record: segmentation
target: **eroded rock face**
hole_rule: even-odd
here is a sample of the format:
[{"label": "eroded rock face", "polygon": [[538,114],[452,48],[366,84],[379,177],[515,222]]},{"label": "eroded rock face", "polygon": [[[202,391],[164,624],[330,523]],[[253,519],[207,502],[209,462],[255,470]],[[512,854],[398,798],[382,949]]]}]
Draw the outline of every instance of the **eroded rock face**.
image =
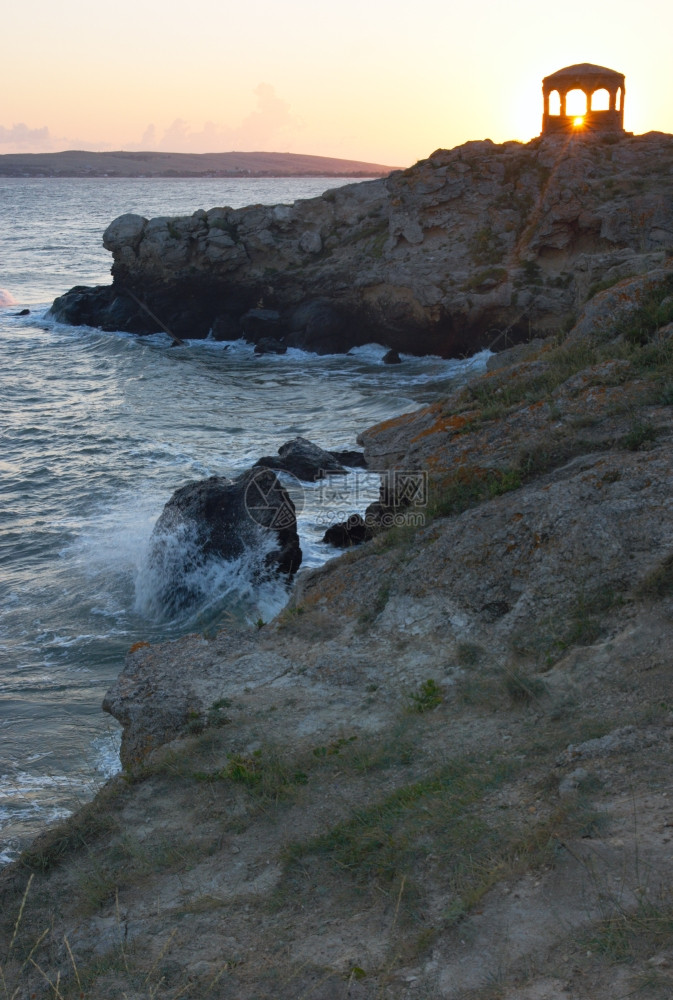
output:
[{"label": "eroded rock face", "polygon": [[608,136],[572,139],[538,138],[527,144],[470,142],[451,150],[438,150],[427,159],[384,179],[353,184],[289,206],[253,206],[243,209],[215,208],[185,217],[151,219],[128,215],[114,221],[104,233],[104,244],[114,257],[112,289],[86,291],[80,288],[58,299],[52,310],[59,319],[145,333],[154,325],[124,289],[134,292],[177,336],[205,336],[214,328],[233,338],[244,333],[254,341],[270,335],[288,344],[326,354],[376,340],[396,351],[454,356],[550,333],[565,325],[600,286],[642,273],[662,262],[673,246],[673,136],[651,133],[641,136]]}]

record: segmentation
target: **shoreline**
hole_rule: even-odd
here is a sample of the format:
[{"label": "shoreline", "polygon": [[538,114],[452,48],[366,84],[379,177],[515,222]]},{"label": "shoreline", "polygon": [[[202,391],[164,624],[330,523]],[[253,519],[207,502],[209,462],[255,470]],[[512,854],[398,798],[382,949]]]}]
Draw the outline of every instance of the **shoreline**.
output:
[{"label": "shoreline", "polygon": [[[333,997],[348,984],[367,1000],[381,992],[402,1000],[421,987],[443,1000],[483,997],[484,975],[498,974],[504,999],[580,988],[598,1000],[626,990],[673,946],[667,924],[672,895],[666,877],[668,796],[673,749],[670,556],[673,415],[660,395],[673,363],[666,334],[653,331],[642,345],[614,333],[637,298],[643,278],[600,293],[564,341],[530,347],[527,359],[496,355],[488,371],[438,402],[369,429],[360,436],[370,462],[435,470],[431,519],[422,530],[393,530],[300,577],[287,609],[265,627],[136,648],[109,697],[126,716],[126,771],[69,821],[39,838],[0,878],[10,933],[22,905],[16,940],[23,950],[40,934],[45,907],[52,914],[51,953],[67,937],[74,959],[61,980],[104,999],[142,979],[162,998],[207,995],[216,982],[238,996],[294,1000],[306,990]],[[608,941],[613,913],[625,929],[626,964],[596,941]],[[663,304],[673,280],[670,270],[653,281]],[[40,947],[36,960],[53,978],[55,961]],[[595,319],[598,307],[611,323],[600,334]],[[646,904],[647,934],[638,930]],[[171,963],[155,961],[169,947]],[[590,314],[594,333],[581,332]]]},{"label": "shoreline", "polygon": [[[491,238],[468,240],[499,220],[514,242],[499,274],[508,294],[497,308],[526,308],[528,319],[548,312],[537,338],[490,358],[486,372],[448,390],[440,400],[375,424],[359,435],[368,466],[391,476],[408,511],[422,505],[425,524],[396,527],[299,576],[287,607],[270,623],[136,646],[106,696],[106,709],[123,723],[123,772],[68,821],[43,833],[0,877],[8,991],[82,993],[104,1000],[149,990],[159,1000],[227,995],[243,1000],[389,999],[502,1000],[671,994],[673,887],[669,874],[673,747],[673,499],[673,237],[668,235],[673,137],[645,136],[574,144],[560,164],[558,144],[533,143],[526,149],[480,143],[437,154],[399,178],[334,195],[345,227],[331,250],[303,266],[301,282],[343,276],[356,259],[372,265],[353,295],[381,303],[402,273],[451,279],[487,334],[484,306],[500,301]],[[187,236],[219,228],[228,259],[239,259],[239,241],[261,267],[274,209],[179,222],[118,219],[108,232],[118,273],[180,273]],[[424,206],[402,226],[372,234],[372,215],[344,217],[363,198],[397,183],[410,188],[404,206]],[[456,198],[469,218],[450,273],[432,258],[449,227],[427,227],[428,214]],[[274,280],[275,324],[289,323],[296,269]],[[529,192],[538,199],[519,204],[524,228],[506,230],[500,197]],[[283,252],[298,252],[292,212],[275,220],[290,230]],[[464,288],[466,247],[481,283]],[[330,200],[314,199],[308,212],[330,212]],[[487,204],[472,197],[484,188],[498,193]],[[645,198],[652,214],[627,217]],[[645,155],[653,169],[638,178],[637,165]],[[385,273],[385,293],[368,281]],[[425,483],[422,504],[409,482]],[[158,247],[177,250],[172,265]]]},{"label": "shoreline", "polygon": [[347,178],[384,176],[396,168],[367,162],[302,154],[255,152],[234,152],[197,154],[148,151],[127,151],[99,152],[71,150],[54,153],[0,154],[0,177],[102,177],[235,178],[250,179],[264,177],[342,177]]}]

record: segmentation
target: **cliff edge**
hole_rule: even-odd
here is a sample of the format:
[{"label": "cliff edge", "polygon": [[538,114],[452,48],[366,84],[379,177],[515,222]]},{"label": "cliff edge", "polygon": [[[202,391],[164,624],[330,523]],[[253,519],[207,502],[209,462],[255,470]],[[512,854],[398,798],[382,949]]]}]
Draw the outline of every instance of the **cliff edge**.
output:
[{"label": "cliff edge", "polygon": [[429,158],[385,178],[332,189],[320,197],[289,205],[202,209],[188,217],[147,219],[136,215],[120,216],[104,233],[104,245],[113,254],[112,286],[74,289],[54,302],[53,315],[64,321],[148,334],[166,326],[179,337],[247,338],[252,341],[271,336],[287,344],[326,354],[376,340],[399,351],[455,357],[569,328],[587,298],[599,288],[652,268],[673,248],[673,135],[651,134],[536,139],[527,144],[480,141],[433,153]]}]

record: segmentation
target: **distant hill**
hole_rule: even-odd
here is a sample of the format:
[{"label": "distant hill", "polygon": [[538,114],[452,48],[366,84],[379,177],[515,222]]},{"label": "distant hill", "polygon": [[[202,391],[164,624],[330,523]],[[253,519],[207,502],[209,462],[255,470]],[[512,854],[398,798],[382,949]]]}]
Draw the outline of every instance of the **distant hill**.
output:
[{"label": "distant hill", "polygon": [[117,177],[199,177],[330,176],[363,177],[384,176],[396,168],[368,162],[300,154],[268,152],[236,152],[193,154],[154,152],[94,152],[72,150],[55,153],[25,154],[0,154],[0,176]]}]

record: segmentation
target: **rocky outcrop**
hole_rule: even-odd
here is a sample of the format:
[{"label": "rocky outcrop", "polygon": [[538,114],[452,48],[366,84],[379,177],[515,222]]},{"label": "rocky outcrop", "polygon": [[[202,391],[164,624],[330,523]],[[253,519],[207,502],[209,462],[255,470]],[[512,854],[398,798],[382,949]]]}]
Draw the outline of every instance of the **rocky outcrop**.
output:
[{"label": "rocky outcrop", "polygon": [[52,312],[59,319],[145,333],[158,328],[139,300],[178,336],[247,337],[253,342],[269,337],[323,354],[378,340],[394,351],[455,356],[547,334],[569,324],[587,299],[602,287],[659,265],[673,249],[673,137],[656,132],[641,136],[545,137],[526,143],[469,142],[452,150],[439,150],[414,166],[385,178],[330,190],[321,197],[288,205],[202,209],[188,217],[147,219],[125,214],[107,227],[103,242],[113,256],[113,287],[86,291],[79,288],[55,301]]},{"label": "rocky outcrop", "polygon": [[162,608],[173,613],[192,603],[199,594],[199,573],[210,558],[232,561],[244,556],[250,561],[259,563],[259,573],[279,572],[291,577],[300,566],[302,557],[298,536],[294,503],[273,472],[263,468],[253,468],[232,481],[223,477],[215,477],[187,484],[176,491],[167,503],[155,526],[152,537],[150,563],[158,581]]},{"label": "rocky outcrop", "polygon": [[353,513],[346,521],[333,524],[325,531],[322,541],[336,548],[349,548],[371,539],[373,535],[371,528],[366,524],[366,520],[359,513]]},{"label": "rocky outcrop", "polygon": [[[263,456],[256,463],[256,467],[265,467],[290,473],[299,479],[308,482],[314,482],[328,475],[344,475],[348,472],[337,455],[324,449],[305,438],[299,436],[285,443],[279,447],[277,456]],[[362,453],[352,453],[357,457]]]}]

